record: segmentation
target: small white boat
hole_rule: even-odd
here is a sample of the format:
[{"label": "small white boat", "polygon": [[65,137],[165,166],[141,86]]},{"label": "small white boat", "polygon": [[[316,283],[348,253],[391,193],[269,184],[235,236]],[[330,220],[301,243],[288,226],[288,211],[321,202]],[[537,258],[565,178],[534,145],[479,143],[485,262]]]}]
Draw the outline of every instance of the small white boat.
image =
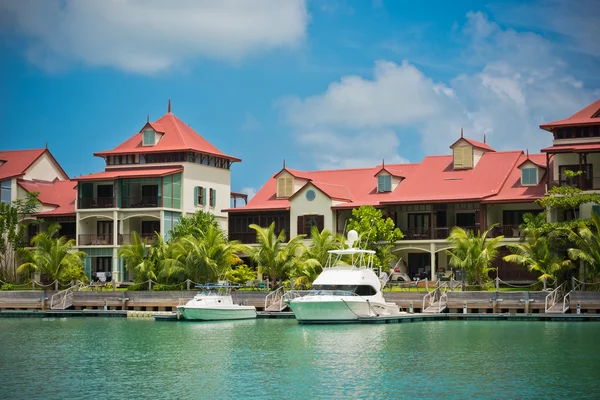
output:
[{"label": "small white boat", "polygon": [[257,317],[256,308],[253,306],[234,304],[230,292],[231,288],[238,287],[226,284],[208,284],[196,286],[203,290],[184,305],[177,306],[177,311],[187,320],[217,321],[222,320],[229,320],[252,319]]},{"label": "small white boat", "polygon": [[[372,269],[372,262],[375,251],[352,248],[329,251],[329,259],[326,266],[314,282],[312,290],[302,297],[298,292],[290,291],[285,294],[285,301],[292,310],[297,320],[301,323],[336,323],[357,322],[362,318],[374,318],[400,315],[405,313],[401,312],[397,304],[385,301],[382,292],[385,282],[381,281]],[[357,233],[352,231],[348,234],[350,246],[355,242]]]}]

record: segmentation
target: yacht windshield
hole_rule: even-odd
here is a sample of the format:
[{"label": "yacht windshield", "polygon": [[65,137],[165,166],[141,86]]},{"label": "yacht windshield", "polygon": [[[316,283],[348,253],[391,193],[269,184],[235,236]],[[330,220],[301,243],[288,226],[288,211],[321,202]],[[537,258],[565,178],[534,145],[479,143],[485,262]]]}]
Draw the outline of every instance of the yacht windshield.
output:
[{"label": "yacht windshield", "polygon": [[361,296],[371,296],[377,293],[376,289],[369,285],[341,285],[327,284],[325,285],[314,285],[310,293],[310,294],[314,295],[325,294],[334,295],[337,293],[355,294]]}]

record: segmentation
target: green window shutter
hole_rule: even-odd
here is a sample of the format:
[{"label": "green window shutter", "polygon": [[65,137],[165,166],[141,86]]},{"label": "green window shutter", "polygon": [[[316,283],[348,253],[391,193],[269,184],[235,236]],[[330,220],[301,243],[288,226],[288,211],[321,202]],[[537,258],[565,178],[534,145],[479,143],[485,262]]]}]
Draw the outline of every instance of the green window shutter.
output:
[{"label": "green window shutter", "polygon": [[194,205],[198,205],[198,189],[200,189],[196,186],[195,188],[194,186]]},{"label": "green window shutter", "polygon": [[388,176],[384,176],[384,190],[388,192],[391,191],[391,175],[386,175]]},{"label": "green window shutter", "polygon": [[600,218],[600,205],[593,205],[592,208],[592,213],[594,213],[598,215]]},{"label": "green window shutter", "polygon": [[216,207],[216,189],[213,189],[213,197],[212,195],[213,202],[212,206],[215,207]]},{"label": "green window shutter", "polygon": [[384,176],[380,175],[378,177],[378,183],[377,192],[383,192],[384,190],[384,186],[383,177]]},{"label": "green window shutter", "polygon": [[205,206],[206,204],[206,196],[207,198],[206,192],[206,188],[202,188],[203,193],[202,200],[202,205]]}]

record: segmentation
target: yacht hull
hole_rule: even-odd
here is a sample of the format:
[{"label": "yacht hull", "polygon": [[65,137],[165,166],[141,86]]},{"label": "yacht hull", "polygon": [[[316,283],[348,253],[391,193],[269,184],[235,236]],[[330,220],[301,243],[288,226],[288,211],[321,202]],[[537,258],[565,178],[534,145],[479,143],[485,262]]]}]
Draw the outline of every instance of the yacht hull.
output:
[{"label": "yacht hull", "polygon": [[375,317],[381,315],[392,315],[399,314],[398,308],[393,306],[375,302],[359,301],[332,298],[330,299],[322,299],[318,297],[311,299],[306,297],[293,300],[288,303],[299,323],[309,324],[320,323],[349,323],[358,322],[360,318],[364,318]]},{"label": "yacht hull", "polygon": [[178,306],[177,309],[186,320],[214,321],[229,320],[253,319],[257,317],[256,308],[249,306],[233,306],[225,308],[225,307],[206,308],[194,307]]}]

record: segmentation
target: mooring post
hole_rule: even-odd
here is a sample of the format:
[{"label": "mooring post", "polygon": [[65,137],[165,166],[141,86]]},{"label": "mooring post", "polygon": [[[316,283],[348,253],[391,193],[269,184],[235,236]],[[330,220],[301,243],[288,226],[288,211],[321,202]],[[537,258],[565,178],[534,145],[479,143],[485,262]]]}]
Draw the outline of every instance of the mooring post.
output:
[{"label": "mooring post", "polygon": [[190,280],[188,280],[190,279],[186,280],[186,290],[189,291],[190,291]]},{"label": "mooring post", "polygon": [[153,280],[149,279],[149,291],[152,291],[152,281]]},{"label": "mooring post", "polygon": [[496,283],[495,281],[496,285],[496,292],[500,291],[499,290],[499,281],[500,281],[498,277],[495,279]]},{"label": "mooring post", "polygon": [[46,299],[45,292],[46,291],[42,290],[41,295],[41,306],[42,310],[45,310],[46,308]]},{"label": "mooring post", "polygon": [[526,291],[525,294],[525,313],[528,314],[529,314],[530,310],[529,312],[530,301],[529,296],[529,291]]},{"label": "mooring post", "polygon": [[58,281],[56,278],[54,282],[55,286],[55,291],[58,291]]},{"label": "mooring post", "polygon": [[545,276],[543,279],[543,291],[546,291],[547,289],[547,279]]}]

